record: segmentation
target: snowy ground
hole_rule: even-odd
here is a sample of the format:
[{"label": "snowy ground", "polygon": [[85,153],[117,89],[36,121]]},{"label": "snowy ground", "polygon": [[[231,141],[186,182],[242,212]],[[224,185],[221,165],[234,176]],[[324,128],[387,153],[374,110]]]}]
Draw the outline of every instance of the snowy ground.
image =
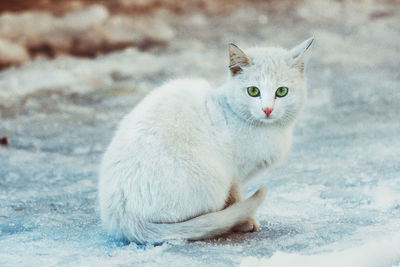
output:
[{"label": "snowy ground", "polygon": [[[200,14],[171,17],[167,20],[177,33],[176,39],[166,46],[150,53],[130,49],[95,59],[78,59],[63,57],[52,61],[38,60],[0,73],[0,137],[7,136],[10,144],[0,146],[0,266],[83,265],[148,265],[177,266],[182,265],[303,266],[400,266],[400,72],[400,4],[387,1],[334,2],[326,1],[305,1],[293,6],[287,0],[247,8],[219,17],[206,17]],[[174,241],[158,246],[139,247],[134,244],[124,244],[112,239],[101,229],[96,202],[97,171],[100,158],[111,138],[119,119],[137,103],[146,93],[166,79],[185,76],[203,76],[216,85],[224,79],[227,69],[226,43],[233,41],[243,48],[253,45],[294,45],[314,34],[316,41],[308,70],[309,84],[309,101],[296,130],[292,152],[283,165],[264,173],[246,189],[248,194],[263,184],[269,189],[266,199],[256,215],[262,224],[258,233],[234,234],[207,241],[192,242]]]}]

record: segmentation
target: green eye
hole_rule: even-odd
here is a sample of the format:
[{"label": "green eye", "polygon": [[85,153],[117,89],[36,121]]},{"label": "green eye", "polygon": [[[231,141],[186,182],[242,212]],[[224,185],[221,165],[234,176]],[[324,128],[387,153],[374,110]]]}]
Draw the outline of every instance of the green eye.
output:
[{"label": "green eye", "polygon": [[285,97],[288,93],[289,89],[286,87],[279,87],[276,91],[276,96],[279,97]]},{"label": "green eye", "polygon": [[258,97],[260,95],[260,91],[257,87],[253,86],[251,86],[247,88],[247,90],[248,94],[252,97]]}]

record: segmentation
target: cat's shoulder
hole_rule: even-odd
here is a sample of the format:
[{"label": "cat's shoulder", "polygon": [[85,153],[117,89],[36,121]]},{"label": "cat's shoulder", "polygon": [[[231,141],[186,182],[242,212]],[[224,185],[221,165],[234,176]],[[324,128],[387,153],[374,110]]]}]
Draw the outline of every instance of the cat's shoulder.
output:
[{"label": "cat's shoulder", "polygon": [[156,105],[158,109],[162,106],[166,108],[171,108],[175,106],[190,105],[201,102],[212,90],[212,88],[208,81],[204,79],[195,78],[191,79],[185,78],[187,79],[176,79],[165,82],[164,84],[154,90],[142,101],[141,106],[146,106],[150,107]]},{"label": "cat's shoulder", "polygon": [[149,121],[169,121],[169,118],[174,117],[178,114],[181,114],[179,116],[183,116],[182,114],[188,114],[188,116],[193,112],[200,109],[204,106],[204,101],[210,93],[212,88],[208,81],[204,79],[195,78],[191,79],[177,79],[171,80],[156,88],[151,92],[126,116],[125,120],[127,124],[131,124],[132,120]]}]

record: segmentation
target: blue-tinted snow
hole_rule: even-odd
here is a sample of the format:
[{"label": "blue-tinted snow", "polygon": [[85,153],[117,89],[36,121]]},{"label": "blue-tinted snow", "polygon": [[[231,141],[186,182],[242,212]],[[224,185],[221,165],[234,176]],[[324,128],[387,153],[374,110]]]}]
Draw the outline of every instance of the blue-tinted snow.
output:
[{"label": "blue-tinted snow", "polygon": [[[62,57],[53,61],[40,60],[0,73],[0,136],[8,136],[10,145],[0,147],[0,266],[26,265],[161,265],[165,266],[204,265],[269,264],[273,266],[285,265],[291,259],[300,264],[316,265],[339,257],[341,266],[362,265],[365,256],[382,259],[368,262],[373,266],[400,265],[400,251],[392,249],[399,245],[400,213],[400,80],[399,72],[400,30],[400,6],[394,2],[338,2],[306,1],[296,5],[281,1],[238,10],[231,14],[218,17],[189,16],[169,19],[176,28],[179,37],[164,50],[153,53],[144,53],[132,49],[91,60]],[[262,224],[258,233],[234,234],[208,241],[189,242],[174,241],[155,246],[140,246],[118,242],[107,235],[101,228],[96,203],[97,170],[101,155],[111,139],[117,123],[146,93],[166,79],[184,76],[204,76],[216,84],[225,77],[227,59],[225,44],[233,40],[244,49],[251,45],[294,45],[313,34],[317,38],[308,70],[309,84],[309,101],[296,130],[291,154],[282,165],[259,176],[245,191],[249,194],[261,185],[268,186],[268,196],[256,214]]]}]

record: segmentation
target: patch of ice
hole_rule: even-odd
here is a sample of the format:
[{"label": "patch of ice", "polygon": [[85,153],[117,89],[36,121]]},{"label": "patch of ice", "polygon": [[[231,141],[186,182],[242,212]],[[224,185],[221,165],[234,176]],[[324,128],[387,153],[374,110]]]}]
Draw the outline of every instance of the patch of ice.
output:
[{"label": "patch of ice", "polygon": [[400,195],[396,189],[396,185],[391,181],[379,181],[377,186],[372,186],[370,185],[365,188],[365,192],[370,198],[369,207],[373,209],[384,210],[388,210],[393,208],[400,207]]},{"label": "patch of ice", "polygon": [[313,255],[302,255],[295,253],[276,252],[271,258],[267,259],[266,258],[258,259],[254,257],[248,257],[243,259],[240,265],[242,267],[248,267],[246,266],[256,267],[261,266],[266,267],[270,266],[279,267],[294,266],[301,267],[326,266],[324,267],[351,266],[376,267],[379,266],[392,266],[400,264],[400,234],[397,234],[370,241],[364,245],[348,249],[341,251],[337,251],[329,253]]}]

